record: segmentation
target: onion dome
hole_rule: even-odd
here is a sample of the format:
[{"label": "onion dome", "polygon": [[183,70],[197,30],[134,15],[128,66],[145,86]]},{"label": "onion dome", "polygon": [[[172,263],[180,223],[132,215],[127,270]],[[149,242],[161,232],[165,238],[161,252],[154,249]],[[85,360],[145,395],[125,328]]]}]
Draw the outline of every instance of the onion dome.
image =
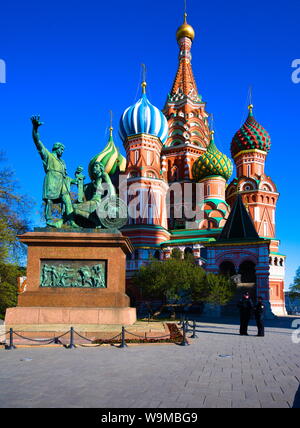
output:
[{"label": "onion dome", "polygon": [[249,113],[247,118],[245,122],[239,130],[237,131],[232,140],[231,147],[231,153],[233,157],[241,151],[248,150],[261,150],[267,152],[270,150],[271,142],[270,136],[266,130],[256,120],[253,115],[252,108],[253,110],[253,105],[248,105]]},{"label": "onion dome", "polygon": [[211,131],[211,139],[210,143],[207,148],[206,152],[197,159],[194,163],[192,169],[193,178],[198,182],[199,182],[205,178],[212,176],[221,176],[227,181],[232,174],[233,168],[231,160],[224,154],[219,151],[214,142],[214,131]]},{"label": "onion dome", "polygon": [[153,135],[159,138],[163,144],[166,140],[168,135],[168,123],[166,118],[161,111],[150,103],[146,95],[146,82],[142,83],[143,92],[142,96],[136,103],[125,110],[120,120],[119,134],[124,143],[127,137],[143,133]]},{"label": "onion dome", "polygon": [[184,17],[184,23],[177,29],[176,36],[177,41],[184,37],[188,37],[189,38],[193,41],[195,34],[193,27],[188,24],[186,19],[187,15],[185,12]]},{"label": "onion dome", "polygon": [[89,175],[92,180],[92,169],[95,162],[100,162],[103,164],[105,172],[111,175],[115,173],[118,168],[121,172],[125,171],[126,165],[126,158],[121,154],[117,148],[114,143],[112,132],[114,128],[110,127],[110,136],[107,144],[102,152],[93,157],[88,166]]}]

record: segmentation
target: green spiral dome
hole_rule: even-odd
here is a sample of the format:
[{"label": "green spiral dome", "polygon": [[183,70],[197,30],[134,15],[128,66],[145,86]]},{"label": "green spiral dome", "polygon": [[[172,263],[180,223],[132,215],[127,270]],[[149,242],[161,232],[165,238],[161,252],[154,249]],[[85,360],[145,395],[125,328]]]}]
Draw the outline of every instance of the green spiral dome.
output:
[{"label": "green spiral dome", "polygon": [[206,152],[197,159],[194,163],[192,169],[193,178],[198,182],[209,176],[221,176],[227,181],[232,174],[233,168],[231,160],[224,154],[219,151],[214,142],[213,131],[211,134],[211,140]]},{"label": "green spiral dome", "polygon": [[89,164],[88,170],[91,178],[92,178],[92,169],[95,162],[100,162],[103,164],[105,172],[111,175],[115,173],[117,169],[122,172],[124,172],[126,168],[126,159],[119,151],[115,145],[113,139],[112,133],[112,129],[111,129],[109,141],[105,147],[100,153],[93,157]]}]

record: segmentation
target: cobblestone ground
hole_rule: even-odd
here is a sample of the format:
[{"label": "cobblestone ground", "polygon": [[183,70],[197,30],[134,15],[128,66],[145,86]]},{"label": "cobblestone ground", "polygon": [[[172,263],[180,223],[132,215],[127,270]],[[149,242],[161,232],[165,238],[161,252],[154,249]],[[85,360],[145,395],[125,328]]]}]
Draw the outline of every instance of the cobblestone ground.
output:
[{"label": "cobblestone ground", "polygon": [[86,348],[79,347],[73,350],[62,348],[21,348],[11,351],[0,349],[0,407],[46,407],[149,408],[256,407],[260,408],[271,407],[300,407],[300,343],[292,343],[292,332],[297,333],[291,326],[293,318],[281,318],[268,323],[265,337],[256,337],[256,327],[252,324],[249,329],[249,336],[238,336],[238,323],[227,321],[199,321],[197,330],[198,338],[190,341],[190,346],[183,347],[175,345],[132,345],[125,349],[110,347]]}]

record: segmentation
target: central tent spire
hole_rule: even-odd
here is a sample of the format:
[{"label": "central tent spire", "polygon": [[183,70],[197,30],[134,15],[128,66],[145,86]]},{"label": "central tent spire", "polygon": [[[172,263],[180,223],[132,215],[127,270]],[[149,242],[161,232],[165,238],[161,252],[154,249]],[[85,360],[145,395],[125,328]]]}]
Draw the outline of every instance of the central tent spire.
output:
[{"label": "central tent spire", "polygon": [[[176,32],[176,37],[179,48],[178,67],[174,81],[163,111],[167,118],[169,123],[170,134],[167,141],[164,146],[165,148],[176,145],[193,145],[196,151],[193,156],[198,157],[208,145],[210,140],[210,136],[208,122],[208,115],[205,109],[205,104],[202,100],[202,98],[198,91],[192,68],[191,59],[192,61],[191,49],[195,34],[193,27],[187,22],[186,1],[184,4],[183,24],[179,26]],[[191,177],[191,167],[187,168],[185,175]]]},{"label": "central tent spire", "polygon": [[179,64],[177,72],[170,95],[173,96],[179,93],[179,92],[187,96],[192,100],[197,102],[201,102],[201,98],[198,93],[197,86],[194,77],[191,64],[192,57],[191,52],[192,41],[194,40],[195,34],[193,27],[187,23],[187,15],[188,14],[184,13],[184,23],[177,29],[176,36],[177,41],[180,49],[179,52]]}]

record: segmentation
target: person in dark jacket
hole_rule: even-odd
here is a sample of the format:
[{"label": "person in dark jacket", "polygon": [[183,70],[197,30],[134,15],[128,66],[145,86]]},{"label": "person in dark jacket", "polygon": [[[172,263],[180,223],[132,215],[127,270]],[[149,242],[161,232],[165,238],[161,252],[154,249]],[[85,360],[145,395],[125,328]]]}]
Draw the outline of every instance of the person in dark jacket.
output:
[{"label": "person in dark jacket", "polygon": [[258,331],[257,336],[264,336],[264,318],[265,306],[263,303],[262,297],[260,296],[257,298],[257,302],[254,309],[254,313]]},{"label": "person in dark jacket", "polygon": [[239,301],[238,306],[240,310],[240,335],[248,335],[247,330],[249,322],[253,309],[253,303],[248,292],[244,292],[242,299]]}]

